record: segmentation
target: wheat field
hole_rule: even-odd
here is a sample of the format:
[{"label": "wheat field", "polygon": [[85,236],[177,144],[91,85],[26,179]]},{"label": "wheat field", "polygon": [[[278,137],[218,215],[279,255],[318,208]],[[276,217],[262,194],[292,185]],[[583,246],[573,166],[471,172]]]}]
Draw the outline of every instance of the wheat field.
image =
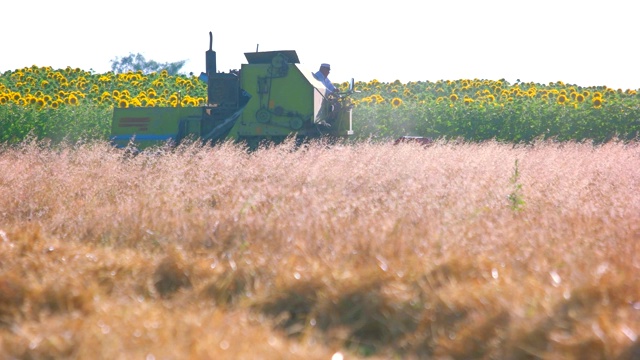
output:
[{"label": "wheat field", "polygon": [[243,147],[229,142],[212,147],[191,144],[134,155],[101,142],[55,146],[27,140],[20,145],[0,148],[0,357],[8,359],[616,359],[640,359],[640,242],[640,147],[615,141],[603,144],[541,142],[528,146],[440,141],[427,148],[411,143],[394,146],[389,143],[327,144],[319,141],[299,147],[291,142],[247,152]]}]

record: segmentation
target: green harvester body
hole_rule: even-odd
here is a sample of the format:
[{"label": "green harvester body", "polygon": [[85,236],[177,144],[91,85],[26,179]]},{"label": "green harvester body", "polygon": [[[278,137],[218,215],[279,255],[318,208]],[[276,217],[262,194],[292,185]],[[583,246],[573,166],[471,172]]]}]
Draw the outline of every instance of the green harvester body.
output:
[{"label": "green harvester body", "polygon": [[240,65],[242,69],[226,73],[216,72],[216,54],[211,48],[211,39],[210,48],[207,52],[207,72],[199,77],[208,83],[208,101],[204,107],[141,107],[115,108],[112,123],[111,140],[118,147],[132,146],[141,150],[149,147],[180,143],[186,139],[215,143],[232,139],[239,142],[246,142],[251,149],[264,142],[278,143],[294,135],[297,139],[332,138],[345,138],[353,134],[351,116],[352,106],[347,96],[350,92],[341,95],[331,94],[320,81],[314,78],[313,72],[300,66],[296,51],[290,50],[244,53],[248,63]]}]

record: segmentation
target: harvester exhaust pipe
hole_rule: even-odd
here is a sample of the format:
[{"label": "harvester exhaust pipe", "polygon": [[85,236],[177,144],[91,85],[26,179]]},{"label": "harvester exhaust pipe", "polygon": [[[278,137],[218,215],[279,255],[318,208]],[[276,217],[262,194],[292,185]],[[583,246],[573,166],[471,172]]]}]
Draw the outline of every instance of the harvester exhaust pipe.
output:
[{"label": "harvester exhaust pipe", "polygon": [[211,76],[216,73],[217,69],[216,68],[216,52],[212,50],[212,43],[213,39],[212,36],[212,32],[209,32],[210,39],[209,46],[210,44],[209,49],[206,53],[206,71],[208,76]]},{"label": "harvester exhaust pipe", "polygon": [[[206,53],[206,72],[208,80],[207,81],[209,86],[211,79],[215,76],[217,70],[216,67],[216,52],[212,48],[212,42],[213,40],[212,33],[210,30],[209,34],[210,38],[209,46],[210,44],[209,49]],[[208,98],[207,103],[212,104],[214,100],[213,95],[211,90],[211,86],[208,87],[208,94],[207,92]]]}]

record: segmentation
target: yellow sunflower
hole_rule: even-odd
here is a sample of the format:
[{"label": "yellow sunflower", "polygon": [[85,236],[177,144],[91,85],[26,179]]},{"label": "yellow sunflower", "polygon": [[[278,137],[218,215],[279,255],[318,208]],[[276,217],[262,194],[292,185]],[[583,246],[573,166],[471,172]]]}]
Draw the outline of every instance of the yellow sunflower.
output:
[{"label": "yellow sunflower", "polygon": [[565,104],[567,100],[567,96],[566,95],[561,93],[557,98],[557,103],[563,105],[561,104]]},{"label": "yellow sunflower", "polygon": [[391,100],[391,104],[394,108],[398,107],[403,104],[403,100],[397,97],[396,97]]},{"label": "yellow sunflower", "polygon": [[450,101],[454,102],[458,100],[458,96],[456,94],[452,94],[449,96],[450,100]]},{"label": "yellow sunflower", "polygon": [[594,99],[593,97],[592,103],[594,108],[599,108],[601,107],[603,103],[601,98],[599,97],[595,97]]}]

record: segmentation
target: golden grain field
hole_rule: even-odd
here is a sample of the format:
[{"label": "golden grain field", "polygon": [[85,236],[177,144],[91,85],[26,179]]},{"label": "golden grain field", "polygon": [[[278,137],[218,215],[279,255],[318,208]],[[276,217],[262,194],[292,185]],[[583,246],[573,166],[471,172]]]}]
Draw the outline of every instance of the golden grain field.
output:
[{"label": "golden grain field", "polygon": [[0,148],[0,358],[15,359],[601,359],[640,358],[640,146],[613,142],[601,145],[541,142],[532,146],[438,141],[428,149],[415,144],[362,143],[355,145],[329,145],[318,142],[299,148],[290,143],[249,152],[231,142],[214,147],[188,145],[134,156],[101,142],[52,147],[28,140],[18,146]]}]

